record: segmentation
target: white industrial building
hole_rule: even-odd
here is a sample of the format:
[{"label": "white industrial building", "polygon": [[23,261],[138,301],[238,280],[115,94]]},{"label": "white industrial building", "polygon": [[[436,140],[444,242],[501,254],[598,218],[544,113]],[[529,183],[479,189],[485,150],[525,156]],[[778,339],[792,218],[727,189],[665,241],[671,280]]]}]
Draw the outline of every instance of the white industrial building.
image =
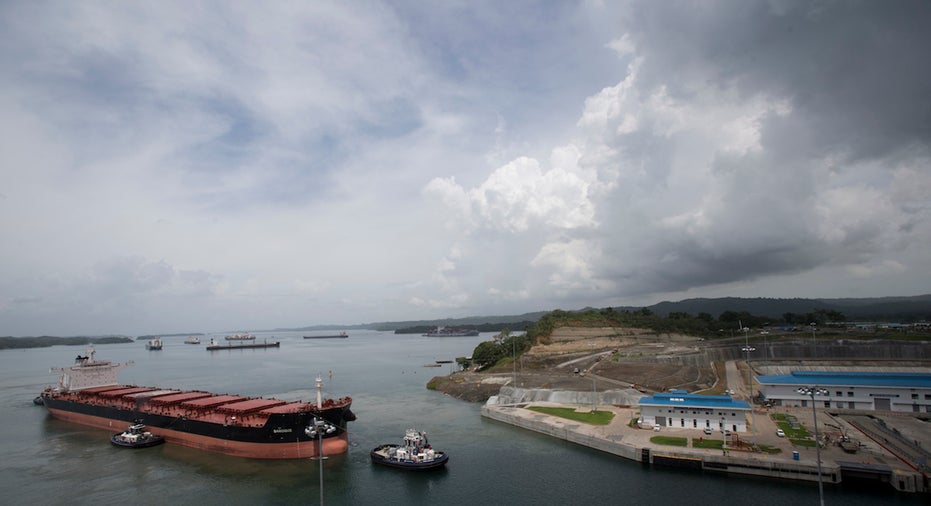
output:
[{"label": "white industrial building", "polygon": [[728,395],[721,396],[689,394],[682,390],[674,390],[666,393],[657,393],[650,397],[641,398],[639,404],[641,415],[640,423],[643,428],[655,426],[673,428],[728,430],[735,432],[747,432],[746,413],[751,409],[747,402],[733,399]]},{"label": "white industrial building", "polygon": [[[786,375],[766,375],[757,377],[762,397],[776,406],[799,407],[810,407],[813,399],[816,408],[844,409],[931,413],[931,373],[901,373],[796,371]],[[815,391],[814,398],[809,392]]]}]

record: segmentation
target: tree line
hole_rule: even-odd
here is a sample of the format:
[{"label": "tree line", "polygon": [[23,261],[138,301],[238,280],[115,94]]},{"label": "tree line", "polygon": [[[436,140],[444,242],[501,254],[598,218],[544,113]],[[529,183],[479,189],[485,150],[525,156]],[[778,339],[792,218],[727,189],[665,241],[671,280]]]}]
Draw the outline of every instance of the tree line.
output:
[{"label": "tree line", "polygon": [[65,345],[76,346],[92,344],[103,344],[126,343],[134,342],[131,338],[114,336],[93,338],[87,337],[65,337],[43,336],[38,336],[34,337],[0,337],[0,349],[18,349],[48,347],[59,345]]},{"label": "tree line", "polygon": [[844,314],[834,310],[817,310],[804,314],[784,313],[782,320],[761,316],[753,315],[746,311],[724,311],[716,318],[712,315],[704,312],[693,315],[686,312],[671,312],[665,317],[657,315],[647,308],[636,310],[619,310],[610,307],[602,309],[592,309],[580,311],[553,310],[526,328],[526,333],[513,335],[509,329],[504,329],[490,341],[481,342],[473,351],[471,360],[464,358],[456,359],[460,366],[466,368],[474,366],[481,370],[515,359],[528,350],[535,344],[546,344],[554,329],[563,326],[592,327],[631,327],[648,329],[658,333],[676,333],[708,338],[724,337],[745,327],[757,328],[784,324],[789,325],[814,323],[821,325],[830,322],[840,322],[845,320]]}]

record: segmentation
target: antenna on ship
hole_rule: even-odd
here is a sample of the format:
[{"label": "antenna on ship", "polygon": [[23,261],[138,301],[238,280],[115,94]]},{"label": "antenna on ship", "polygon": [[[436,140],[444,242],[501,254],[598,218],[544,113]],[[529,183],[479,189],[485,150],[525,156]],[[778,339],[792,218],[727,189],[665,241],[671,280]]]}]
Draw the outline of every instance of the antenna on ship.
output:
[{"label": "antenna on ship", "polygon": [[315,381],[316,389],[316,400],[317,408],[320,409],[322,408],[322,394],[323,382],[320,374],[318,374]]}]

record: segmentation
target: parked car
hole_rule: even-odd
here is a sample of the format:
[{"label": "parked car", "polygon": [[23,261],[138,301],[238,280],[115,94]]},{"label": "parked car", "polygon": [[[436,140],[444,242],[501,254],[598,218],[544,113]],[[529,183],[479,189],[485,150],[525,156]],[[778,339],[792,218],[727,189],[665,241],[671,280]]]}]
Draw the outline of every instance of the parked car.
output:
[{"label": "parked car", "polygon": [[712,434],[713,433],[713,429],[710,427],[705,427],[704,429],[704,433],[708,435]]},{"label": "parked car", "polygon": [[777,429],[776,431],[776,435],[779,437],[785,437],[785,432],[781,429]]}]

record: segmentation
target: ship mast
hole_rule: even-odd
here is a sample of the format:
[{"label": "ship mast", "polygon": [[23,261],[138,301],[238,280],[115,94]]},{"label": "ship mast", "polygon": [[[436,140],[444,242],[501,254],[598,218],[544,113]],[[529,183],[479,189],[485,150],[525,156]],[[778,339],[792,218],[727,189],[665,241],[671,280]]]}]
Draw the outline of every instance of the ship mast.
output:
[{"label": "ship mast", "polygon": [[321,376],[318,374],[315,381],[316,389],[316,404],[318,409],[322,409],[322,390],[323,384]]}]

